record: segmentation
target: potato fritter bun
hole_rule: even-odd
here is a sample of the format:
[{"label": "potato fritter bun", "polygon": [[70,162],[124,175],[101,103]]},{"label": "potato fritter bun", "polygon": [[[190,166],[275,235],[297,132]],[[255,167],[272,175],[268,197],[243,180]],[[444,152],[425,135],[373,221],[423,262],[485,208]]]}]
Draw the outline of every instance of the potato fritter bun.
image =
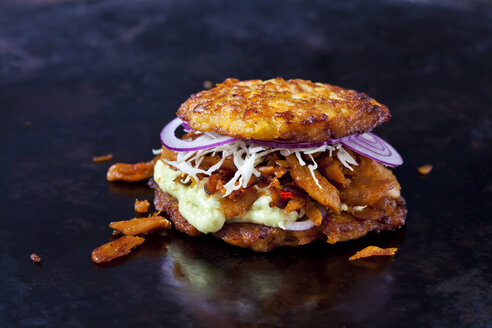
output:
[{"label": "potato fritter bun", "polygon": [[212,89],[199,92],[193,95],[179,108],[177,115],[194,130],[204,132],[214,132],[235,138],[300,142],[317,142],[340,138],[351,134],[367,132],[391,118],[390,112],[386,107],[363,93],[324,83],[316,83],[300,79],[286,80],[277,78],[264,81],[260,80],[241,81],[229,78]]}]

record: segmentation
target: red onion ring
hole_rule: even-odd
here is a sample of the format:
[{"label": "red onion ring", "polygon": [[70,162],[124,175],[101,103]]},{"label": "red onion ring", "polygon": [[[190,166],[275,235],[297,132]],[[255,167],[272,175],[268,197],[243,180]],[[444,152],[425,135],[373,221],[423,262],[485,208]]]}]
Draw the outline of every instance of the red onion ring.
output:
[{"label": "red onion ring", "polygon": [[181,119],[177,118],[168,123],[162,130],[160,134],[161,143],[167,148],[174,151],[193,151],[212,148],[215,147],[236,141],[238,140],[233,138],[223,136],[216,139],[212,141],[185,141],[177,138],[175,134],[175,130],[183,123]]},{"label": "red onion ring", "polygon": [[284,230],[297,231],[302,231],[307,230],[315,226],[314,222],[308,219],[304,221],[294,222],[289,222],[285,223],[284,228],[285,226]]},{"label": "red onion ring", "polygon": [[385,165],[393,167],[401,165],[403,161],[401,157],[398,153],[392,146],[382,139],[371,133],[355,134],[338,139],[334,139],[322,142],[312,142],[294,143],[275,141],[251,139],[237,139],[225,136],[221,136],[213,140],[205,140],[186,141],[179,139],[175,136],[175,131],[181,124],[186,130],[191,130],[187,123],[176,117],[162,129],[160,136],[162,144],[167,148],[174,151],[194,151],[211,148],[230,143],[240,140],[244,140],[262,146],[273,148],[284,148],[295,149],[319,147],[325,145],[331,145],[336,143],[340,143],[350,149],[364,156],[368,157]]},{"label": "red onion ring", "polygon": [[403,160],[396,150],[388,143],[372,133],[366,133],[361,135],[351,135],[340,139],[340,143],[353,151],[379,162],[385,165],[393,167],[403,164]]}]

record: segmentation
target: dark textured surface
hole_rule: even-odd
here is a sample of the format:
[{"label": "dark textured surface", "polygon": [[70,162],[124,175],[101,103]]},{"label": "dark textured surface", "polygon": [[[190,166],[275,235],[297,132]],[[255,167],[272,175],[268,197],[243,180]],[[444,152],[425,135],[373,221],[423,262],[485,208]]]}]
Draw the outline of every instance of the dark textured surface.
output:
[{"label": "dark textured surface", "polygon": [[[397,1],[251,1],[239,3],[231,1],[69,1],[0,1],[0,95],[1,127],[0,270],[0,326],[101,326],[230,327],[275,326],[310,327],[340,326],[395,327],[492,327],[492,160],[492,12],[486,3]],[[406,229],[331,246],[320,243],[296,249],[281,249],[265,255],[234,248],[207,237],[193,239],[174,234],[163,237],[156,235],[126,258],[102,267],[91,264],[90,250],[112,238],[107,222],[132,217],[134,197],[152,199],[152,192],[143,184],[106,183],[105,173],[109,163],[92,164],[92,156],[112,152],[116,161],[135,161],[151,159],[150,148],[159,146],[158,131],[188,95],[201,89],[204,80],[221,81],[227,77],[266,78],[275,76],[298,77],[331,83],[363,91],[389,107],[394,118],[375,131],[399,149],[406,162],[397,171],[409,209]],[[370,244],[400,247],[396,257],[353,262],[346,259],[356,251]],[[418,177],[416,167],[429,162],[436,168],[428,177]],[[44,259],[41,265],[31,263],[28,256],[34,251]]]}]

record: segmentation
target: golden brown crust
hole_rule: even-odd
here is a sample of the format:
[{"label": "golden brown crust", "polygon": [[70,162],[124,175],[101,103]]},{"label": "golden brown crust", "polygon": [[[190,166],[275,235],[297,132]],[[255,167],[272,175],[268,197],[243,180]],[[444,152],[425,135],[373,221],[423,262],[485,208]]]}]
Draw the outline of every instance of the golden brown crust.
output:
[{"label": "golden brown crust", "polygon": [[[246,223],[228,223],[219,231],[213,235],[232,245],[252,249],[259,252],[266,252],[280,246],[288,246],[293,247],[310,243],[316,240],[320,239],[332,244],[337,242],[359,238],[371,231],[393,230],[403,225],[405,221],[406,212],[404,199],[400,197],[396,200],[387,200],[382,213],[377,220],[360,220],[346,211],[339,215],[330,214],[319,227],[314,227],[305,231],[288,231],[258,224]],[[160,189],[152,180],[150,186],[154,188],[155,194],[154,202],[155,208],[166,212],[176,229],[191,236],[197,236],[202,234],[188,223],[179,211],[178,201]]]},{"label": "golden brown crust", "polygon": [[386,209],[382,210],[382,214],[374,219],[361,219],[356,217],[351,213],[347,212],[343,212],[340,214],[331,214],[327,220],[324,220],[320,228],[322,232],[326,237],[326,242],[333,244],[342,241],[352,240],[364,236],[370,231],[380,232],[386,230],[393,230],[400,227],[404,224],[407,211],[405,205],[404,199],[401,196],[396,200],[385,198],[388,203]]},{"label": "golden brown crust", "polygon": [[315,229],[311,229],[303,231],[288,231],[263,225],[250,223],[228,223],[219,231],[213,234],[217,237],[232,245],[251,249],[258,252],[264,252],[269,251],[277,247],[282,246],[294,247],[310,243],[318,239],[318,233]]},{"label": "golden brown crust", "polygon": [[154,189],[154,204],[155,208],[159,211],[164,211],[168,215],[174,226],[178,231],[183,232],[191,236],[198,236],[202,233],[199,231],[190,224],[187,221],[181,214],[179,211],[178,201],[175,198],[159,189],[158,185],[151,179],[148,185]]},{"label": "golden brown crust", "polygon": [[356,133],[368,132],[378,125],[390,119],[391,115],[386,107],[362,93],[327,84],[298,79],[290,80],[277,78],[266,81],[256,80],[240,81],[236,79],[228,79],[214,88],[194,94],[179,108],[177,115],[197,131],[211,131],[237,138],[271,140],[275,139],[298,142],[305,141],[314,142],[337,138]]}]

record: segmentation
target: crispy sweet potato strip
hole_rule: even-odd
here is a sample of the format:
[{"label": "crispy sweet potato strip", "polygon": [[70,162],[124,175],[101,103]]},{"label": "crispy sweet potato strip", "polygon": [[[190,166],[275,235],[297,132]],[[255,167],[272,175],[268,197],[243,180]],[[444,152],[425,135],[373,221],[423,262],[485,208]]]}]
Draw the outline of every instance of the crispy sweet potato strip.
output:
[{"label": "crispy sweet potato strip", "polygon": [[286,168],[290,168],[290,165],[286,160],[280,159],[276,160],[275,163],[281,167]]},{"label": "crispy sweet potato strip", "polygon": [[163,228],[171,228],[171,223],[167,219],[161,216],[150,216],[152,217],[136,218],[129,220],[112,222],[108,225],[111,228],[121,232],[126,235],[136,235],[148,232],[152,230]]},{"label": "crispy sweet potato strip", "polygon": [[306,216],[318,226],[321,225],[322,221],[326,216],[327,214],[327,210],[322,206],[318,203],[308,198],[307,203],[305,209]]},{"label": "crispy sweet potato strip", "polygon": [[106,154],[108,155],[97,156],[92,158],[93,162],[96,163],[112,160],[113,156],[112,154]]},{"label": "crispy sweet potato strip", "polygon": [[275,206],[284,209],[288,203],[289,199],[284,198],[280,195],[283,189],[279,186],[281,185],[276,186],[270,185],[268,188],[272,200],[269,205],[271,207]]},{"label": "crispy sweet potato strip", "polygon": [[109,242],[93,250],[91,255],[93,262],[97,263],[108,262],[116,258],[129,254],[133,248],[143,243],[145,239],[141,237],[129,236],[124,236],[114,241]]},{"label": "crispy sweet potato strip", "polygon": [[220,190],[223,185],[223,176],[219,173],[213,173],[208,180],[204,187],[205,192],[209,195],[214,193],[218,190]]},{"label": "crispy sweet potato strip", "polygon": [[369,246],[359,251],[355,254],[349,258],[349,260],[353,260],[374,256],[390,256],[395,255],[395,254],[398,249],[396,248],[387,248],[383,249],[376,246]]},{"label": "crispy sweet potato strip", "polygon": [[177,152],[173,151],[169,149],[164,146],[162,146],[162,150],[161,155],[160,157],[169,161],[175,161],[177,157]]},{"label": "crispy sweet potato strip", "polygon": [[302,197],[295,195],[297,196],[293,196],[293,198],[289,200],[287,204],[284,209],[284,212],[287,214],[300,209],[304,207],[306,203],[306,197]]},{"label": "crispy sweet potato strip", "polygon": [[229,197],[220,198],[220,202],[225,214],[226,218],[235,218],[243,216],[246,212],[260,196],[256,188],[250,188],[244,190],[240,193],[231,198]]},{"label": "crispy sweet potato strip", "polygon": [[319,171],[329,180],[340,184],[344,187],[348,185],[349,181],[346,179],[342,169],[342,165],[339,161],[334,159],[327,154],[322,154],[324,155],[319,156],[316,160],[319,166]]},{"label": "crispy sweet potato strip", "polygon": [[[244,190],[249,189],[257,183],[259,179],[256,176],[252,175],[249,180],[245,188],[241,187],[239,188],[241,189],[234,190],[228,197],[228,198],[232,198],[231,199],[241,194]],[[223,195],[224,195],[226,191],[225,188],[222,188],[221,190]]]},{"label": "crispy sweet potato strip", "polygon": [[374,179],[387,179],[393,176],[390,170],[386,168],[381,164],[369,158],[357,154],[350,151],[354,158],[357,158],[358,165],[353,167],[353,171],[348,170],[346,167],[343,167],[344,173],[355,178],[362,177],[370,177]]},{"label": "crispy sweet potato strip", "polygon": [[120,163],[116,163],[112,165],[109,169],[107,173],[107,181],[127,181],[132,182],[144,180],[151,178],[153,175],[154,166],[159,158],[159,156],[148,162],[143,162],[132,164]]},{"label": "crispy sweet potato strip", "polygon": [[150,205],[149,201],[147,200],[139,201],[141,200],[136,199],[135,202],[134,208],[135,212],[140,213],[145,213],[147,212]]},{"label": "crispy sweet potato strip", "polygon": [[293,153],[285,158],[291,167],[289,171],[292,178],[297,185],[304,190],[315,200],[326,207],[330,208],[336,212],[340,211],[341,202],[338,189],[329,182],[316,170],[314,172],[316,178],[321,186],[321,189],[314,179],[308,167],[300,165],[299,161]]},{"label": "crispy sweet potato strip", "polygon": [[[216,164],[221,160],[221,156],[213,156],[215,157],[206,156],[202,161],[199,166],[200,169],[207,170],[212,166]],[[223,169],[236,172],[235,171],[237,170],[231,157],[227,157],[219,168]]]},{"label": "crispy sweet potato strip", "polygon": [[223,195],[226,192],[224,187],[222,186],[227,183],[227,177],[222,174],[222,172],[218,171],[220,172],[214,173],[212,174],[208,180],[204,187],[205,192],[209,195],[213,194],[218,191],[221,191]]},{"label": "crispy sweet potato strip", "polygon": [[283,167],[277,166],[260,166],[262,167],[257,167],[257,170],[265,177],[269,176],[273,176],[277,178],[281,178],[287,171],[287,169]]},{"label": "crispy sweet potato strip", "polygon": [[352,180],[348,188],[340,190],[340,196],[344,203],[351,205],[372,205],[378,201],[386,192],[390,190],[394,187],[394,182],[389,179],[378,180],[380,179],[374,179],[370,177],[359,177]]}]

